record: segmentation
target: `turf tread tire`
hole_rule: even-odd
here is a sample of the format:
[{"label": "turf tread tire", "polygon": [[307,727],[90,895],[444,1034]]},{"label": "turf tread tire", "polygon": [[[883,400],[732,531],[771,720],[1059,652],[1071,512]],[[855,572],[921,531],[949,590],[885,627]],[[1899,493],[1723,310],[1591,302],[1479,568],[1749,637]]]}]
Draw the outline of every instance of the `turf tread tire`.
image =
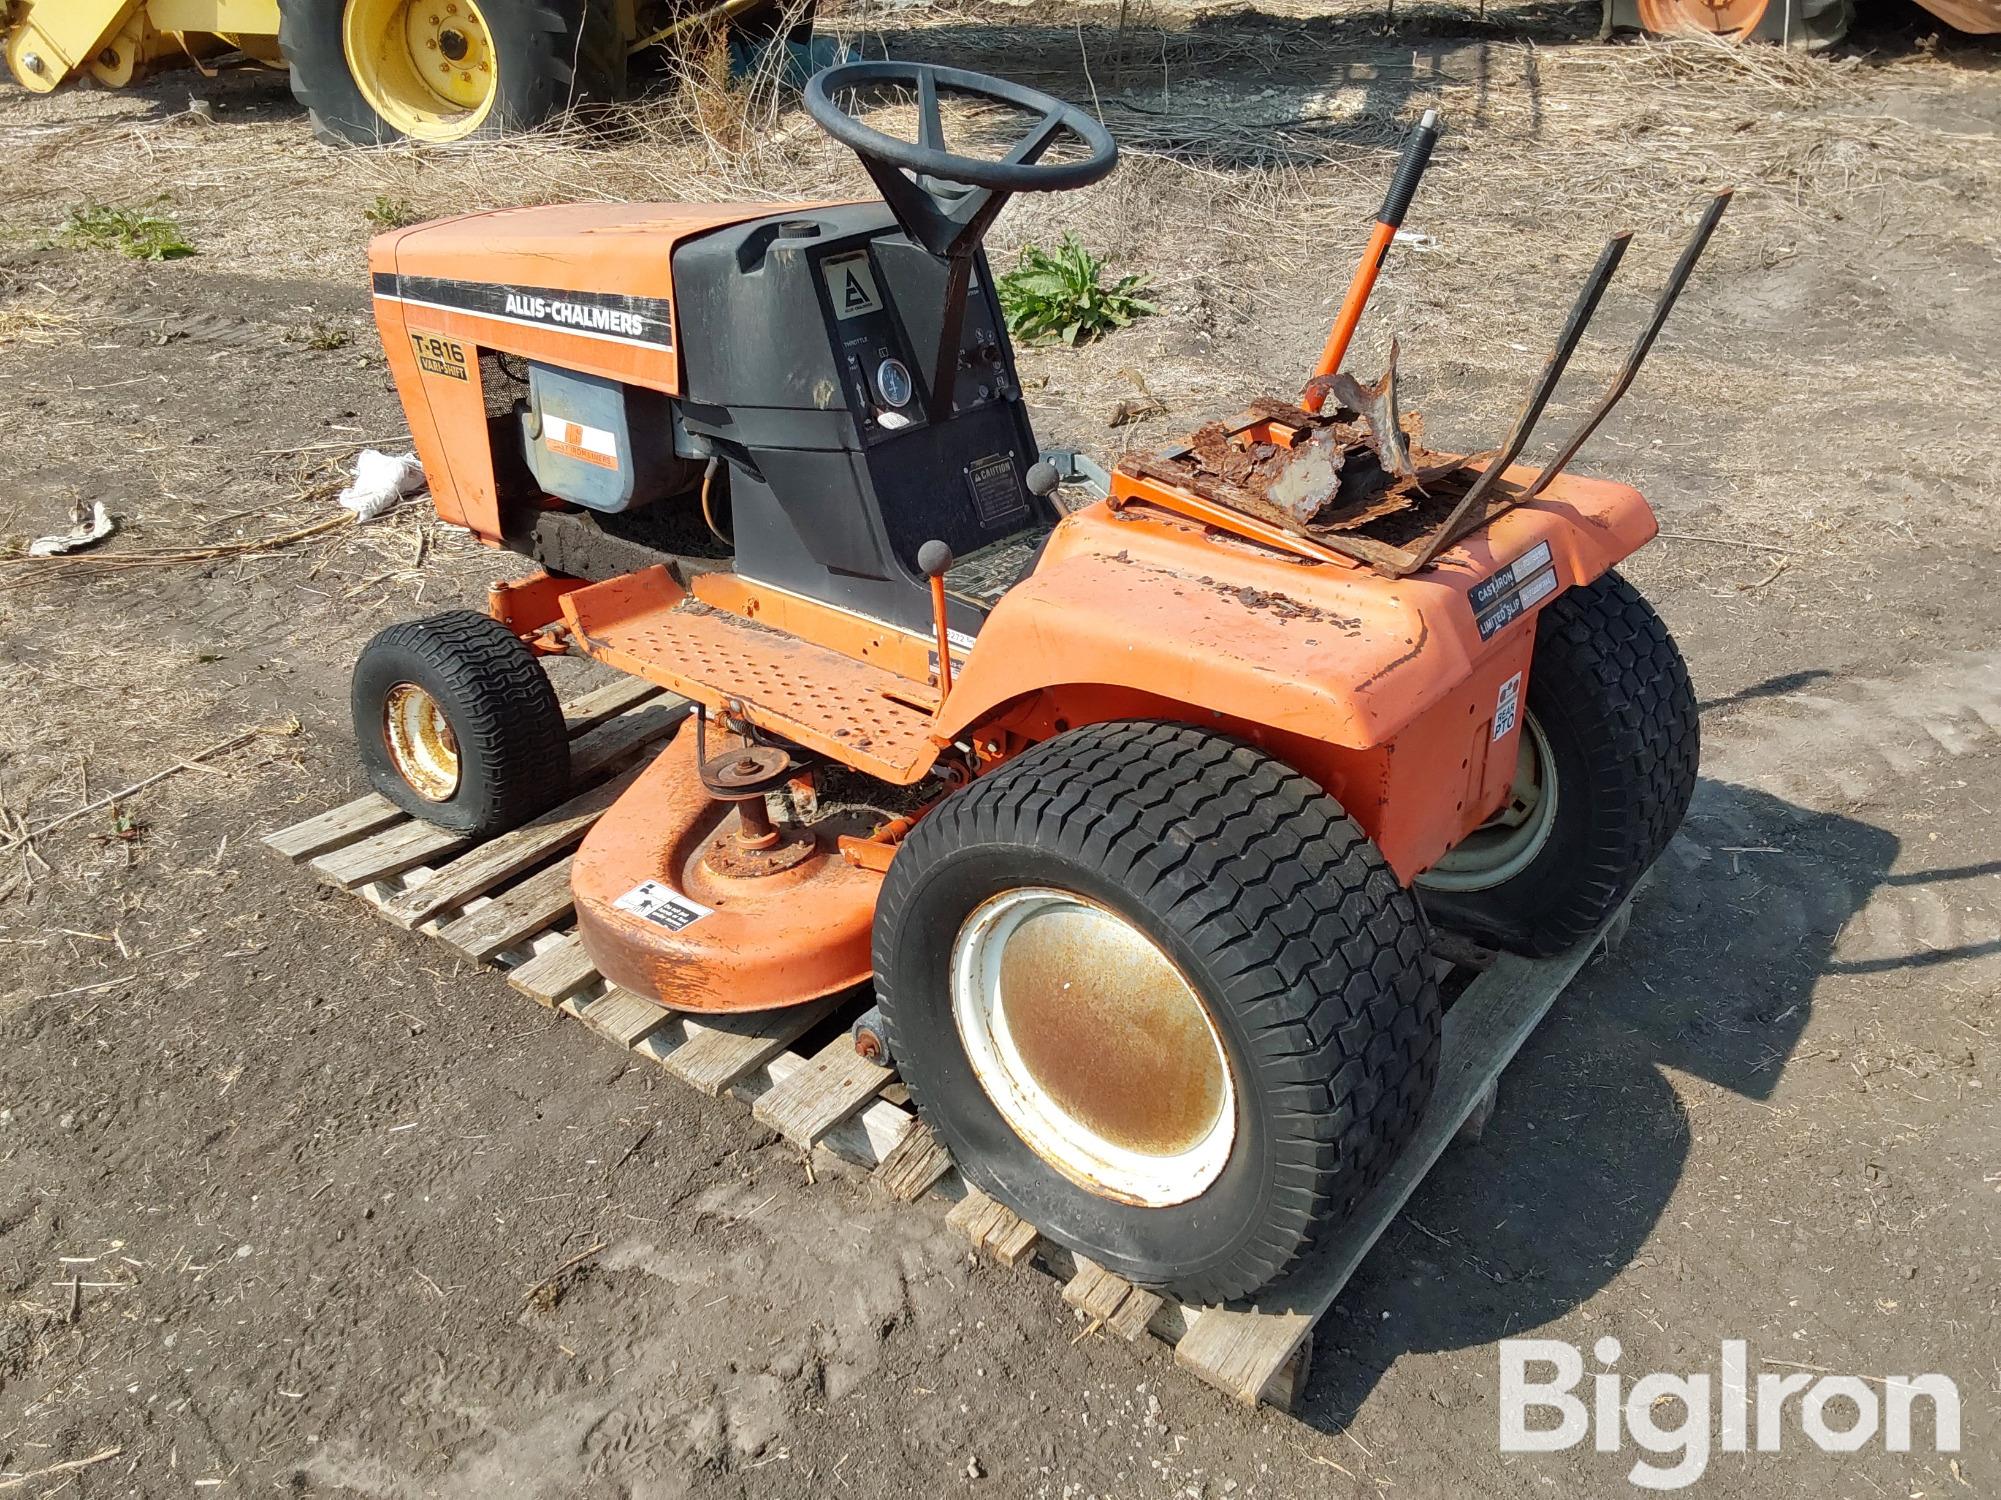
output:
[{"label": "turf tread tire", "polygon": [[[1138,720],[1089,726],[1055,737],[945,799],[907,837],[884,882],[875,928],[876,987],[890,1045],[917,1106],[971,1181],[1052,1237],[1130,1279],[1200,1301],[1228,1301],[1272,1282],[1350,1212],[1415,1130],[1436,1080],[1441,1014],[1422,913],[1359,827],[1321,787],[1247,743],[1193,725]],[[1097,1216],[1176,1215],[1205,1201],[1152,1211],[1107,1203],[1029,1157],[974,1083],[957,1087],[940,1055],[962,1056],[938,959],[978,899],[951,893],[992,883],[993,869],[1008,863],[1021,871],[991,887],[1062,883],[1114,905],[1196,974],[1226,1035],[1239,1081],[1239,1152],[1264,1151],[1268,1165],[1245,1199],[1251,1210],[1199,1233],[1161,1232],[1174,1250],[1147,1254]],[[997,1124],[1044,1183],[1025,1191],[1018,1168],[1001,1169],[981,1145]]]},{"label": "turf tread tire", "polygon": [[[454,611],[386,627],[365,646],[354,669],[351,706],[359,756],[373,788],[415,818],[454,832],[484,839],[515,828],[561,801],[569,791],[569,743],[563,713],[550,680],[534,654],[500,622],[471,611]],[[444,711],[458,745],[462,772],[457,792],[445,802],[430,801],[414,790],[395,768],[382,731],[384,703],[390,688],[412,681],[430,693]]]},{"label": "turf tread tire", "polygon": [[1685,662],[1665,624],[1641,594],[1615,571],[1559,595],[1539,615],[1526,707],[1550,741],[1560,768],[1558,822],[1544,851],[1519,875],[1485,892],[1441,892],[1419,886],[1423,902],[1437,921],[1533,956],[1553,956],[1595,932],[1616,910],[1678,831],[1693,795],[1700,759],[1699,711]]}]

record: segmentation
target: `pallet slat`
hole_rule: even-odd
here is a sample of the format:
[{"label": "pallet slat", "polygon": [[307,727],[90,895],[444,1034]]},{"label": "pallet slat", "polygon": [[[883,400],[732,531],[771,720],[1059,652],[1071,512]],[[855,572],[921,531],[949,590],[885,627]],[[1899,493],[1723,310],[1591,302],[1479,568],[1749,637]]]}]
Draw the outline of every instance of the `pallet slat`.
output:
[{"label": "pallet slat", "polygon": [[752,1116],[801,1148],[809,1148],[834,1127],[865,1108],[894,1076],[893,1072],[859,1056],[850,1037],[843,1033],[832,1040],[801,1069],[755,1102]]},{"label": "pallet slat", "polygon": [[573,907],[570,879],[571,860],[566,857],[532,875],[480,907],[443,925],[435,936],[470,960],[482,961],[529,938],[569,915]]},{"label": "pallet slat", "polygon": [[563,704],[566,731],[573,739],[599,724],[659,695],[663,690],[656,685],[639,678],[624,675]]},{"label": "pallet slat", "polygon": [[1143,1288],[1131,1287],[1105,1325],[1130,1343],[1147,1333],[1151,1327],[1155,1314],[1163,1308],[1165,1300],[1161,1295]]},{"label": "pallet slat", "polygon": [[686,1021],[687,1040],[661,1060],[666,1071],[711,1097],[717,1097],[778,1055],[829,1012],[831,1002],[819,1002],[782,1011],[733,1016],[720,1015]]},{"label": "pallet slat", "polygon": [[575,739],[571,748],[571,784],[582,784],[607,771],[624,756],[672,733],[687,715],[691,706],[684,698],[663,696],[609,719]]},{"label": "pallet slat", "polygon": [[[879,1096],[859,1112],[835,1126],[818,1142],[818,1147],[862,1168],[872,1170],[900,1144],[916,1122],[908,1109],[885,1103]],[[811,1065],[810,1060],[793,1051],[785,1051],[774,1056],[761,1070],[731,1088],[732,1095],[753,1104],[764,1094]],[[952,1173],[941,1187],[957,1180],[957,1173]]]},{"label": "pallet slat", "polygon": [[[881,1163],[874,1175],[875,1182],[895,1201],[908,1203],[917,1201],[930,1191],[953,1166],[952,1158],[930,1129],[920,1122],[912,1126],[898,1145]],[[883,1097],[887,1099],[889,1091],[885,1089]]]},{"label": "pallet slat", "polygon": [[624,1047],[630,1048],[675,1018],[675,1013],[654,1000],[614,987],[608,994],[581,1007],[576,1015],[588,1026]]},{"label": "pallet slat", "polygon": [[1283,1372],[1378,1239],[1452,1140],[1485,1093],[1601,941],[1596,934],[1555,958],[1537,961],[1505,953],[1471,983],[1445,1017],[1439,1076],[1428,1109],[1414,1136],[1347,1223],[1282,1284],[1288,1311],[1264,1314],[1217,1308],[1205,1309],[1176,1347],[1175,1361],[1242,1402],[1254,1404]]},{"label": "pallet slat", "polygon": [[402,820],[405,814],[379,794],[373,792],[296,824],[266,834],[261,842],[296,863],[352,842]]},{"label": "pallet slat", "polygon": [[311,860],[309,867],[324,880],[347,890],[395,875],[465,849],[469,839],[420,822],[405,821],[345,846],[325,852]]},{"label": "pallet slat", "polygon": [[461,905],[527,869],[549,855],[578,843],[596,820],[637,778],[644,767],[636,767],[589,789],[526,824],[470,850],[435,871],[429,880],[384,902],[381,909],[388,921],[407,930]]},{"label": "pallet slat", "polygon": [[1065,1303],[1082,1311],[1087,1317],[1108,1322],[1134,1290],[1130,1283],[1085,1257],[1075,1256],[1076,1272],[1063,1288],[1061,1295]]},{"label": "pallet slat", "polygon": [[510,985],[545,1006],[553,1006],[570,994],[598,977],[597,970],[578,937],[572,933],[553,946],[507,971],[507,978]]}]

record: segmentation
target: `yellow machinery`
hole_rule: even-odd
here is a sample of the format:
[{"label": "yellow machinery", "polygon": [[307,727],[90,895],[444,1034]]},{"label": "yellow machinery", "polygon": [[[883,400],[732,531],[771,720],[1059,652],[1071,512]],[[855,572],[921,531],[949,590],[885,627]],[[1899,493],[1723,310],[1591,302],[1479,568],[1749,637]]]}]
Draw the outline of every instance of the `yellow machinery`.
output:
[{"label": "yellow machinery", "polygon": [[289,68],[293,88],[323,139],[370,144],[404,139],[445,142],[535,127],[575,106],[617,98],[625,89],[628,56],[698,28],[728,22],[765,35],[810,24],[811,1],[743,0],[690,4],[668,0],[0,0],[0,28],[12,77],[32,92],[46,92],[84,75],[107,87],[125,87],[153,67],[193,61],[235,49],[256,61]]}]

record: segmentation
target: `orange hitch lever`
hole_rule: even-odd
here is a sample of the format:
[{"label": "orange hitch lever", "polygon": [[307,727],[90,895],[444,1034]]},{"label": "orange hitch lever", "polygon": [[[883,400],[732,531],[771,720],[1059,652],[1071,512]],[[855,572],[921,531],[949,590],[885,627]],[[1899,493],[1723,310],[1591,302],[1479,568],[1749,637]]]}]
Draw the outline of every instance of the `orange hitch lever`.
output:
[{"label": "orange hitch lever", "polygon": [[[1435,109],[1426,111],[1407,145],[1379,212],[1372,234],[1355,271],[1311,379],[1318,382],[1338,371],[1371,294],[1379,272],[1429,162],[1438,136],[1438,115]],[[1320,412],[1328,393],[1309,382],[1301,397],[1301,406],[1310,411]]]},{"label": "orange hitch lever", "polygon": [[955,560],[949,546],[941,540],[933,540],[921,545],[918,554],[918,567],[929,577],[938,660],[938,682],[941,710],[945,698],[951,691],[952,675],[945,581],[945,575]]}]

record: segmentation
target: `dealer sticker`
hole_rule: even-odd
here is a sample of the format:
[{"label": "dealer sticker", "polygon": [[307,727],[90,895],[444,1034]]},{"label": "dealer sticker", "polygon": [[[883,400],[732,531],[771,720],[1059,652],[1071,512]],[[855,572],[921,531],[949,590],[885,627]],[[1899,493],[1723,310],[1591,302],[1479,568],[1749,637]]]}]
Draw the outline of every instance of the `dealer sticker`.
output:
[{"label": "dealer sticker", "polygon": [[615,908],[632,913],[653,924],[675,932],[681,931],[703,917],[711,915],[713,910],[654,880],[646,880],[613,902]]},{"label": "dealer sticker", "polygon": [[611,431],[544,412],[544,444],[553,453],[610,470],[619,469],[616,437]]},{"label": "dealer sticker", "polygon": [[1519,716],[1522,674],[1518,672],[1505,681],[1500,688],[1493,720],[1492,741],[1498,741],[1516,728]]},{"label": "dealer sticker", "polygon": [[1469,602],[1475,615],[1481,641],[1486,641],[1557,590],[1557,581],[1549,542],[1542,542],[1512,562],[1468,589]]}]

